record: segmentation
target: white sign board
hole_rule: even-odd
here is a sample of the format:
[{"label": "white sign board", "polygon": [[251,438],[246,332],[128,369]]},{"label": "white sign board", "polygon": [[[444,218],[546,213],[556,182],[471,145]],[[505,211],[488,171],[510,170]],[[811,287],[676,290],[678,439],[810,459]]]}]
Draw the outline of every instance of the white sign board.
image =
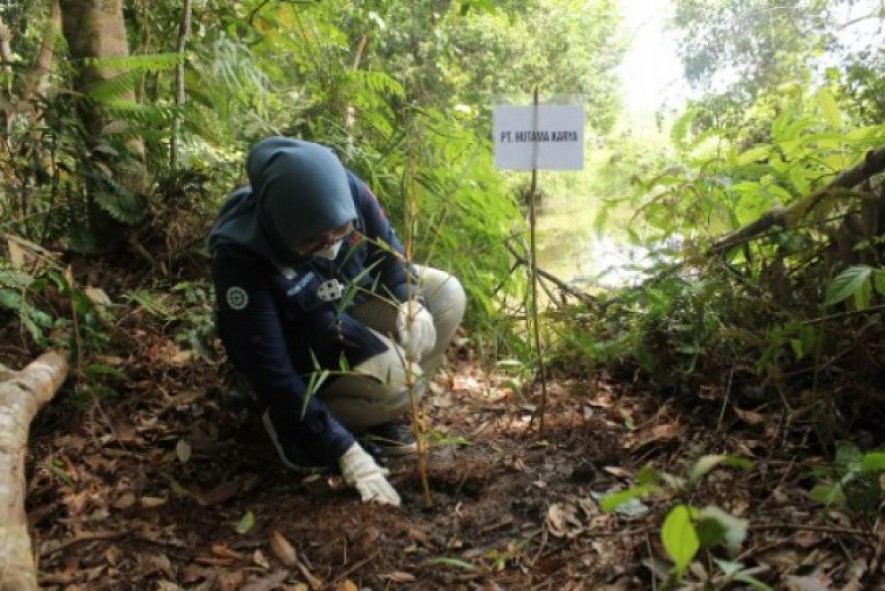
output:
[{"label": "white sign board", "polygon": [[498,105],[494,108],[493,138],[495,149],[495,167],[501,169],[530,170],[534,169],[555,170],[579,170],[583,168],[584,124],[584,109],[582,105],[546,105],[528,106]]}]

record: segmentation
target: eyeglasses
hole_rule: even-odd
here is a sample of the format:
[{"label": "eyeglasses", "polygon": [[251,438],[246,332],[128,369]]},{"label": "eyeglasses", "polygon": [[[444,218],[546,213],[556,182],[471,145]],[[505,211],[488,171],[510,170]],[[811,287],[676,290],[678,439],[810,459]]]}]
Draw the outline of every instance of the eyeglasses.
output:
[{"label": "eyeglasses", "polygon": [[316,236],[303,241],[295,247],[295,251],[302,256],[307,256],[327,247],[344,238],[353,232],[354,229],[352,221],[341,226],[322,233]]}]

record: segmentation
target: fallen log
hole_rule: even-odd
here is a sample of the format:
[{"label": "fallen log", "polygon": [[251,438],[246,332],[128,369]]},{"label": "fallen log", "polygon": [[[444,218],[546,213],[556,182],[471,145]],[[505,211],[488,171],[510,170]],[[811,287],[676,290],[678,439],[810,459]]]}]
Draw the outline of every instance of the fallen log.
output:
[{"label": "fallen log", "polygon": [[66,355],[53,351],[43,354],[20,371],[10,371],[0,366],[0,591],[36,591],[38,587],[35,565],[24,505],[26,486],[25,460],[30,424],[40,408],[54,397],[67,375],[68,364]]},{"label": "fallen log", "polygon": [[778,226],[785,229],[798,223],[814,211],[826,211],[826,207],[820,207],[840,193],[855,186],[885,170],[885,147],[867,153],[865,160],[851,168],[844,170],[830,183],[787,208],[779,206],[767,212],[751,223],[714,241],[708,251],[708,256],[720,254],[736,246],[741,245],[757,237],[773,227]]}]

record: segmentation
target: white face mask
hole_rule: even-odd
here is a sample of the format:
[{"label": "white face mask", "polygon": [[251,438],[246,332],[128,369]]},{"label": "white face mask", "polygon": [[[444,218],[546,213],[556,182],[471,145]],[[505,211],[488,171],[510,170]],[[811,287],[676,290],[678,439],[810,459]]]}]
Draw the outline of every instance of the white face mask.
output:
[{"label": "white face mask", "polygon": [[337,256],[343,243],[343,238],[342,238],[326,247],[316,251],[311,255],[320,258],[330,260],[334,260]]}]

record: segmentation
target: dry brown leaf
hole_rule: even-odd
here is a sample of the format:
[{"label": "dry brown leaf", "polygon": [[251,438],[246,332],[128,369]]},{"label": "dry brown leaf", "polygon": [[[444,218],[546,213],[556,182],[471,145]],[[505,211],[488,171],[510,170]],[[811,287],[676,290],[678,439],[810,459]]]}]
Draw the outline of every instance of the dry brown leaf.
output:
[{"label": "dry brown leaf", "polygon": [[239,591],[269,591],[282,584],[288,576],[288,571],[284,570],[280,570],[263,577],[255,579],[250,579],[243,584],[239,589]]},{"label": "dry brown leaf", "polygon": [[270,564],[267,558],[264,554],[260,549],[254,550],[251,558],[253,563],[257,566],[266,570],[270,570]]},{"label": "dry brown leaf", "polygon": [[121,422],[114,425],[114,434],[117,440],[122,443],[131,443],[137,441],[138,435],[135,426],[127,422]]},{"label": "dry brown leaf", "polygon": [[218,576],[216,583],[216,589],[219,591],[235,591],[239,590],[245,579],[245,572],[238,570],[236,571],[222,571]]},{"label": "dry brown leaf", "polygon": [[339,583],[337,587],[337,591],[359,591],[358,586],[349,579],[345,579]]},{"label": "dry brown leaf", "polygon": [[598,395],[594,398],[587,400],[585,403],[593,407],[601,408],[606,409],[613,407],[613,402],[610,396],[606,394],[602,395]]},{"label": "dry brown leaf", "polygon": [[140,498],[140,502],[141,506],[146,509],[151,509],[159,507],[167,503],[167,499],[162,497],[145,496]]},{"label": "dry brown leaf", "polygon": [[191,363],[198,358],[198,353],[191,349],[180,350],[169,358],[170,365],[181,366]]},{"label": "dry brown leaf", "polygon": [[416,577],[407,572],[399,571],[395,571],[393,572],[379,575],[380,579],[389,581],[393,583],[400,583],[400,584],[416,582],[417,581]]},{"label": "dry brown leaf", "polygon": [[100,306],[111,305],[112,301],[105,291],[100,288],[88,286],[84,289],[84,293],[91,302]]},{"label": "dry brown leaf", "polygon": [[113,502],[112,506],[119,510],[124,510],[134,505],[137,499],[136,495],[130,491],[125,492]]},{"label": "dry brown leaf", "polygon": [[223,502],[229,499],[239,492],[240,486],[240,482],[236,480],[224,482],[207,492],[196,496],[198,503],[203,506],[209,506]]},{"label": "dry brown leaf", "polygon": [[200,566],[189,564],[181,568],[179,572],[179,576],[178,580],[186,585],[192,585],[202,580],[214,580],[214,574],[212,570],[200,567]]},{"label": "dry brown leaf", "polygon": [[296,566],[298,561],[295,549],[287,539],[278,531],[273,531],[270,537],[270,545],[272,552],[285,566],[292,567]]},{"label": "dry brown leaf", "polygon": [[788,591],[830,591],[828,580],[820,576],[787,576],[785,580]]},{"label": "dry brown leaf", "polygon": [[165,553],[141,553],[136,555],[139,570],[146,574],[162,573],[171,579],[174,575],[173,569],[171,561]]},{"label": "dry brown leaf", "polygon": [[758,413],[751,411],[743,410],[735,406],[736,407],[732,407],[736,415],[744,422],[751,426],[756,426],[765,423],[765,417]]},{"label": "dry brown leaf", "polygon": [[78,454],[82,452],[88,443],[85,438],[73,435],[63,435],[65,436],[55,438],[55,446],[71,453]]},{"label": "dry brown leaf", "polygon": [[176,447],[176,455],[178,459],[182,464],[186,464],[190,459],[192,454],[192,450],[191,445],[186,441],[188,440],[182,438],[177,442]]},{"label": "dry brown leaf", "polygon": [[606,466],[602,469],[608,473],[619,478],[626,479],[630,479],[632,476],[632,472],[626,469],[620,467],[614,466]]},{"label": "dry brown leaf", "polygon": [[544,522],[552,536],[560,538],[564,537],[570,539],[575,537],[585,530],[581,521],[577,516],[577,509],[574,505],[562,503],[554,503],[548,509],[547,515]]},{"label": "dry brown leaf", "polygon": [[407,533],[407,537],[411,539],[424,545],[431,543],[430,535],[426,532],[420,529],[416,528],[409,528]]},{"label": "dry brown leaf", "polygon": [[247,558],[242,554],[234,550],[223,544],[213,544],[210,549],[211,554],[217,557],[243,561]]},{"label": "dry brown leaf", "polygon": [[118,561],[122,554],[121,550],[115,545],[112,545],[106,549],[103,554],[106,562],[112,566],[116,565]]},{"label": "dry brown leaf", "polygon": [[779,548],[766,551],[756,556],[756,561],[760,564],[771,566],[785,570],[802,563],[803,556],[795,548]]},{"label": "dry brown leaf", "polygon": [[809,549],[821,543],[823,540],[822,536],[818,532],[810,531],[799,531],[793,536],[792,541],[795,545],[803,549]]},{"label": "dry brown leaf", "polygon": [[105,574],[106,570],[104,565],[95,567],[82,570],[79,573],[80,576],[84,578],[88,582],[92,582],[97,580]]},{"label": "dry brown leaf", "polygon": [[671,423],[660,424],[656,425],[650,429],[644,430],[640,434],[636,443],[631,447],[634,449],[638,448],[661,441],[672,440],[678,436],[681,428],[681,422],[676,420]]},{"label": "dry brown leaf", "polygon": [[305,565],[296,559],[295,565],[309,586],[312,591],[318,591],[324,587],[325,587],[325,582],[320,578],[313,575]]},{"label": "dry brown leaf", "polygon": [[22,246],[15,241],[7,238],[7,245],[8,259],[14,269],[20,269],[24,268],[27,260],[26,252],[22,247]]}]

